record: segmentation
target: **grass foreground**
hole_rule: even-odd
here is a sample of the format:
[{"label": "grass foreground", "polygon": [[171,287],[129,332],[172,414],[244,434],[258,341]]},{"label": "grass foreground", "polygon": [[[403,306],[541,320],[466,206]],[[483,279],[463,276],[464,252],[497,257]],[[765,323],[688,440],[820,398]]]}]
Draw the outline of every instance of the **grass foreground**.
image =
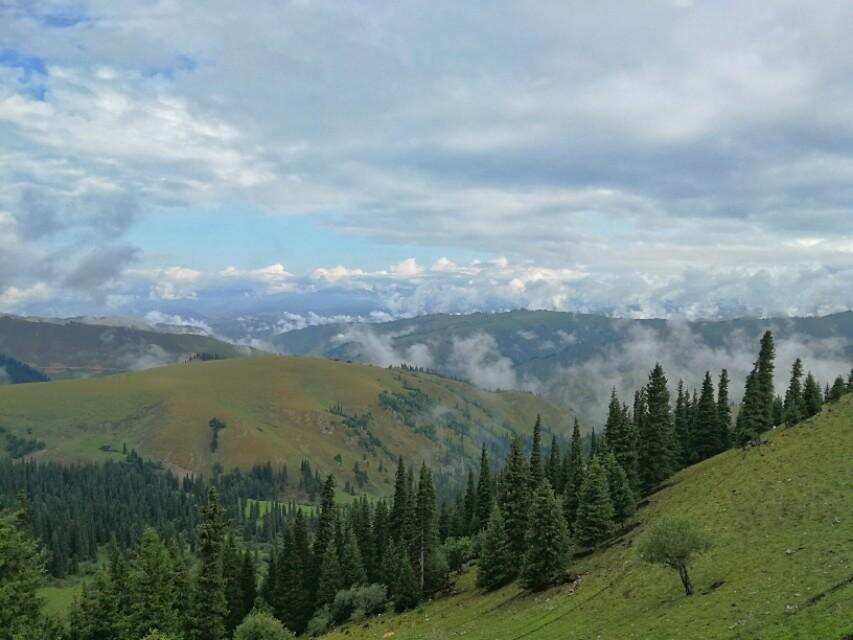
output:
[{"label": "grass foreground", "polygon": [[[432,601],[411,612],[352,623],[328,635],[326,639],[444,640],[454,638],[469,640],[631,640],[760,640],[841,640],[853,637],[853,395],[847,395],[842,401],[826,406],[822,414],[791,428],[781,428],[767,436],[768,444],[747,450],[732,450],[680,472],[638,512],[636,527],[605,549],[576,560],[570,569],[577,581],[537,594],[524,593],[516,584],[489,594],[475,588],[475,569],[458,578],[452,595]],[[686,598],[676,573],[641,562],[634,547],[649,525],[666,516],[688,517],[699,523],[713,540],[714,547],[693,564],[691,571],[697,594]]]}]

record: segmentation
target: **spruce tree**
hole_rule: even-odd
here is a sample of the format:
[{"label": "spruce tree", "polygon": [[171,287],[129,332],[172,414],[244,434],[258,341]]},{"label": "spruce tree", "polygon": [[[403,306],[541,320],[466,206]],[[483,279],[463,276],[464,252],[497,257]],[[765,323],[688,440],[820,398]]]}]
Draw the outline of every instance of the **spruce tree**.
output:
[{"label": "spruce tree", "polygon": [[344,539],[344,543],[339,551],[339,559],[341,575],[341,588],[346,589],[362,585],[366,583],[366,575],[360,550],[355,535],[351,526],[346,528]]},{"label": "spruce tree", "polygon": [[225,590],[225,582],[223,574],[223,554],[224,534],[226,526],[223,509],[219,503],[218,495],[215,489],[210,488],[207,501],[201,512],[201,522],[199,526],[197,551],[199,566],[192,589],[188,622],[188,633],[190,640],[222,640],[225,635],[225,620],[228,612]]},{"label": "spruce tree", "polygon": [[710,372],[706,372],[703,382],[701,392],[696,409],[696,427],[693,437],[693,459],[698,460],[703,460],[713,456],[723,451],[726,445],[721,439],[721,429],[719,423],[719,412],[717,402],[714,396],[714,388]]},{"label": "spruce tree", "polygon": [[725,450],[731,447],[731,436],[732,420],[728,389],[729,383],[728,373],[726,369],[722,369],[719,379],[717,397],[718,423],[720,431],[720,439]]},{"label": "spruce tree", "polygon": [[565,574],[571,555],[568,534],[564,515],[551,487],[546,483],[541,483],[532,499],[527,548],[520,580],[524,587],[530,590],[539,590],[560,582]]},{"label": "spruce tree", "polygon": [[759,433],[770,429],[773,425],[773,404],[775,396],[773,378],[774,369],[775,349],[772,333],[768,330],[762,336],[756,376],[757,414],[759,429]]},{"label": "spruce tree", "polygon": [[564,486],[563,499],[564,515],[571,526],[575,521],[578,504],[579,496],[584,476],[585,467],[583,455],[579,422],[575,417],[570,448],[566,453],[566,462],[564,466],[567,471],[564,475]]},{"label": "spruce tree", "polygon": [[421,592],[429,594],[443,587],[446,581],[446,573],[442,575],[443,569],[437,543],[436,502],[435,493],[430,470],[426,465],[422,464],[419,479],[415,511],[416,527],[417,531],[416,550],[414,568]]},{"label": "spruce tree", "polygon": [[43,559],[36,543],[28,532],[0,518],[0,640],[13,640],[37,628],[41,623],[41,601],[37,591],[42,579],[43,567]]},{"label": "spruce tree", "polygon": [[529,468],[530,488],[531,492],[535,491],[544,479],[544,473],[542,461],[541,444],[541,416],[537,415],[533,431]]},{"label": "spruce tree", "polygon": [[131,610],[126,612],[128,632],[135,637],[142,637],[154,629],[173,634],[180,630],[176,600],[174,577],[174,568],[168,551],[157,533],[148,527],[142,534],[138,550],[131,562],[128,577],[128,585],[131,601]]},{"label": "spruce tree", "polygon": [[408,554],[402,550],[399,565],[399,571],[394,592],[394,607],[397,612],[402,612],[415,607],[420,603],[422,596],[418,581]]},{"label": "spruce tree", "polygon": [[510,550],[516,565],[515,574],[519,570],[526,550],[526,534],[528,526],[529,490],[529,476],[522,450],[520,439],[516,436],[512,441],[510,451],[504,471],[502,485],[503,489],[500,506],[504,517]]},{"label": "spruce tree", "polygon": [[647,491],[652,489],[672,474],[677,467],[680,456],[679,448],[675,438],[674,427],[670,406],[670,398],[665,374],[662,367],[658,362],[649,374],[649,381],[645,389],[645,402],[647,412],[642,421],[639,436],[639,461],[640,473],[644,486]]},{"label": "spruce tree", "polygon": [[636,511],[637,498],[624,470],[611,452],[604,457],[604,463],[608,479],[608,487],[614,511],[615,521],[622,523]]},{"label": "spruce tree", "polygon": [[553,490],[557,495],[561,495],[562,490],[561,481],[561,467],[562,459],[559,444],[555,433],[552,438],[546,472],[547,479],[551,485]]},{"label": "spruce tree", "polygon": [[734,436],[735,443],[742,447],[756,439],[759,433],[759,421],[757,416],[760,411],[757,390],[757,370],[755,366],[747,376],[745,383],[743,398],[738,413],[735,425]]},{"label": "spruce tree", "polygon": [[481,545],[477,573],[477,586],[489,590],[494,590],[510,582],[514,577],[518,563],[513,558],[509,545],[503,517],[499,508],[494,504],[488,521],[488,525],[482,535]]},{"label": "spruce tree", "polygon": [[389,529],[392,539],[399,542],[403,535],[408,517],[409,501],[409,495],[406,476],[406,470],[404,460],[400,456],[398,463],[395,479],[395,488],[389,518]]},{"label": "spruce tree", "polygon": [[478,529],[477,516],[477,494],[473,471],[469,469],[467,476],[466,489],[463,504],[464,504],[464,527],[466,535],[471,535]]},{"label": "spruce tree", "polygon": [[482,530],[485,527],[489,520],[494,502],[493,493],[493,486],[489,461],[485,445],[483,445],[481,452],[480,469],[477,487],[477,514],[478,530]]},{"label": "spruce tree", "polygon": [[842,376],[837,376],[830,390],[830,400],[835,401],[839,400],[846,392],[846,385]]},{"label": "spruce tree", "polygon": [[792,426],[800,421],[804,416],[804,404],[802,386],[803,369],[801,359],[797,358],[792,366],[790,382],[786,391],[784,402],[784,421],[786,425]]},{"label": "spruce tree", "polygon": [[608,474],[597,457],[591,461],[584,478],[579,497],[577,516],[573,530],[578,541],[587,546],[593,546],[608,538],[614,529],[615,514],[609,490]]},{"label": "spruce tree", "polygon": [[689,397],[685,391],[683,381],[679,380],[677,391],[674,413],[674,426],[676,437],[679,442],[682,454],[681,459],[681,464],[686,466],[694,462],[695,449],[694,448],[694,434],[691,433],[690,425],[690,408]]},{"label": "spruce tree", "polygon": [[804,417],[811,417],[820,413],[823,402],[821,395],[820,388],[811,372],[808,372],[804,383],[803,392],[803,397]]},{"label": "spruce tree", "polygon": [[331,540],[326,547],[321,562],[315,603],[315,607],[319,608],[332,602],[337,592],[344,587],[339,555],[335,542]]}]

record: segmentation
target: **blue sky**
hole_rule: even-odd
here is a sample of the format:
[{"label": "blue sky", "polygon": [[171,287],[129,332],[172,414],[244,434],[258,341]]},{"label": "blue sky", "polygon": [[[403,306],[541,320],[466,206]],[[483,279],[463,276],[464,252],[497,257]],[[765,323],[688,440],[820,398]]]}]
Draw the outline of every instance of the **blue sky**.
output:
[{"label": "blue sky", "polygon": [[282,302],[364,301],[390,316],[527,307],[635,316],[813,315],[853,307],[853,40],[853,5],[845,3],[756,2],[653,0],[648,2],[362,3],[259,1],[248,10],[227,2],[53,0],[0,6],[0,312],[138,314],[177,308],[205,314],[228,308],[276,310]]}]

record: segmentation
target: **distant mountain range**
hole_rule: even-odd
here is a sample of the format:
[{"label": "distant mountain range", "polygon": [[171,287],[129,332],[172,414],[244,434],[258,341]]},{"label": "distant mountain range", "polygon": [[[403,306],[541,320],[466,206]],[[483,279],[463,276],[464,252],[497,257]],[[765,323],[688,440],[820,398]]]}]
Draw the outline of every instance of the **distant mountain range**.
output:
[{"label": "distant mountain range", "polygon": [[185,327],[169,326],[151,326],[137,320],[76,318],[72,319],[27,318],[3,314],[0,318],[0,352],[46,374],[52,378],[79,377],[141,369],[178,362],[194,356],[217,358],[227,358],[245,355],[252,350],[225,342],[209,336],[189,332]]}]

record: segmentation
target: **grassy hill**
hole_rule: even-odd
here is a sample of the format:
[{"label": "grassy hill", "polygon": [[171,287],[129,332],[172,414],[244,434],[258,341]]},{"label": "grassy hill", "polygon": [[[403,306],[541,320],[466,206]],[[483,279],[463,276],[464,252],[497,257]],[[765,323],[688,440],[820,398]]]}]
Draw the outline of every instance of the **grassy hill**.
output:
[{"label": "grassy hill", "polygon": [[205,353],[227,358],[246,355],[249,350],[207,336],[185,333],[172,333],[130,326],[110,325],[71,320],[26,318],[4,314],[0,319],[0,351],[44,372],[52,378],[82,377],[140,369],[181,361],[194,354]]},{"label": "grassy hill", "polygon": [[[500,453],[513,432],[529,432],[539,412],[546,426],[564,434],[569,426],[567,413],[531,394],[520,392],[488,392],[439,376],[320,359],[266,356],[184,364],[138,372],[80,380],[67,380],[0,388],[0,427],[18,437],[42,441],[45,447],[33,455],[40,458],[68,461],[105,459],[120,454],[124,445],[177,471],[210,472],[216,463],[227,469],[267,462],[287,465],[294,477],[303,458],[322,472],[334,472],[342,479],[356,479],[353,470],[356,461],[369,476],[368,491],[386,492],[398,454],[415,461],[423,459],[449,473],[477,460],[483,442]],[[211,451],[212,433],[207,423],[215,416],[228,425],[218,434],[218,450]]]},{"label": "grassy hill", "polygon": [[[853,396],[848,394],[842,401],[826,407],[821,415],[790,429],[782,429],[771,435],[767,445],[745,451],[733,450],[685,470],[674,477],[668,487],[653,495],[638,516],[639,525],[609,548],[576,561],[571,569],[580,576],[579,584],[530,595],[513,585],[488,595],[475,588],[473,571],[459,578],[454,595],[425,605],[417,611],[345,627],[328,639],[446,640],[454,637],[469,640],[593,640],[724,640],[840,640],[853,637],[853,426]],[[685,597],[675,573],[639,562],[634,544],[654,521],[673,515],[692,517],[712,536],[715,546],[690,571],[697,589],[695,596]]]}]

